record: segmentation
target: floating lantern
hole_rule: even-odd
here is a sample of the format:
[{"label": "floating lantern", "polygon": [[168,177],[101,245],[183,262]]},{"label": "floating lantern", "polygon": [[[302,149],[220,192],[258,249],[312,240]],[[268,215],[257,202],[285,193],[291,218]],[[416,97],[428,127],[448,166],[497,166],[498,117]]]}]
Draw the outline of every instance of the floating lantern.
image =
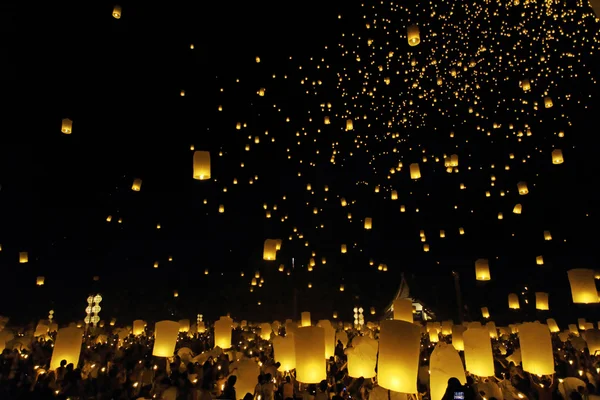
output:
[{"label": "floating lantern", "polygon": [[552,236],[550,231],[546,230],[543,233],[544,236],[544,240],[548,241],[552,240]]},{"label": "floating lantern", "polygon": [[39,286],[43,286],[45,282],[45,277],[43,276],[38,276],[36,279],[36,285]]},{"label": "floating lantern", "polygon": [[523,369],[533,375],[550,375],[555,374],[553,353],[550,333],[548,326],[536,322],[532,323],[524,323],[520,325],[518,334],[520,345]]},{"label": "floating lantern", "polygon": [[72,133],[72,129],[73,121],[67,118],[66,118],[62,120],[61,131],[62,133],[66,134],[70,134]]},{"label": "floating lantern", "polygon": [[594,277],[595,275],[593,270],[589,269],[572,269],[567,272],[572,294],[573,302],[577,304],[590,304],[599,302],[598,294],[595,283]]},{"label": "floating lantern", "polygon": [[347,253],[347,248],[346,244],[342,244],[341,247],[341,253]]},{"label": "floating lantern", "polygon": [[552,151],[552,163],[556,165],[561,164],[564,162],[563,154],[561,149],[556,149]]},{"label": "floating lantern", "polygon": [[464,351],[464,342],[463,335],[466,329],[467,329],[465,326],[461,325],[456,325],[453,327],[452,338],[452,344],[454,348],[458,351]]},{"label": "floating lantern", "polygon": [[421,178],[420,168],[418,163],[411,163],[409,167],[411,180],[412,179],[416,180]]},{"label": "floating lantern", "polygon": [[553,318],[548,318],[546,321],[546,323],[551,333],[556,333],[560,332],[560,330],[556,322]]},{"label": "floating lantern", "polygon": [[116,19],[120,19],[121,17],[121,15],[122,9],[120,5],[115,5],[113,9],[112,16]]},{"label": "floating lantern", "polygon": [[295,335],[288,335],[284,337],[282,336],[275,336],[272,341],[273,345],[274,355],[275,360],[281,364],[281,370],[286,371],[290,371],[296,368],[295,338]]},{"label": "floating lantern", "polygon": [[231,348],[232,344],[231,345],[232,335],[232,330],[233,320],[228,317],[224,316],[214,323],[214,343],[215,347],[219,347],[224,350]]},{"label": "floating lantern", "polygon": [[372,228],[372,218],[366,217],[364,223],[364,229],[367,230],[371,230]]},{"label": "floating lantern", "polygon": [[408,322],[413,323],[413,313],[412,300],[407,298],[399,298],[394,300],[392,305],[393,315],[394,320],[399,320]]},{"label": "floating lantern", "polygon": [[407,36],[408,44],[411,46],[417,46],[420,42],[420,34],[419,27],[416,25],[412,25],[407,28]]},{"label": "floating lantern", "polygon": [[536,264],[539,265],[544,265],[543,255],[542,257],[541,255],[536,257]]},{"label": "floating lantern", "polygon": [[524,92],[531,90],[531,85],[529,79],[525,79],[521,81],[521,87]]},{"label": "floating lantern", "polygon": [[490,318],[490,314],[488,308],[486,307],[481,307],[481,311],[482,317],[486,319]]},{"label": "floating lantern", "polygon": [[335,356],[335,348],[336,342],[335,338],[336,334],[336,331],[329,320],[321,320],[317,322],[317,326],[324,328],[325,348],[325,358],[328,359],[331,357]]},{"label": "floating lantern", "polygon": [[186,333],[190,331],[190,320],[188,319],[181,319],[183,320],[179,320],[179,332],[182,333]]},{"label": "floating lantern", "polygon": [[325,332],[323,328],[315,326],[299,327],[294,334],[295,338],[296,368],[296,379],[300,382],[310,384],[318,383],[327,378],[325,358],[325,340],[324,336]]},{"label": "floating lantern", "polygon": [[80,353],[82,345],[83,333],[82,329],[74,327],[59,328],[53,348],[50,369],[54,371],[59,367],[62,360],[67,360],[67,365],[71,363],[76,366],[79,362]]},{"label": "floating lantern", "polygon": [[475,261],[475,266],[476,280],[481,281],[488,281],[491,279],[488,259],[479,259]]},{"label": "floating lantern", "polygon": [[24,263],[28,263],[28,252],[19,252],[19,263],[23,264]]},{"label": "floating lantern", "polygon": [[443,342],[439,342],[436,346],[430,356],[429,368],[430,372],[430,388],[431,400],[442,400],[448,386],[448,380],[451,378],[457,378],[463,386],[467,383],[465,373],[460,355],[454,347]]},{"label": "floating lantern", "polygon": [[206,151],[194,151],[193,156],[193,179],[200,180],[207,180],[211,178],[211,173],[210,152]]},{"label": "floating lantern", "polygon": [[273,331],[271,327],[271,324],[267,323],[262,323],[260,326],[260,331],[261,329],[260,335],[261,339],[266,340],[270,340],[271,336],[271,334]]},{"label": "floating lantern", "polygon": [[544,292],[537,292],[535,293],[536,303],[536,309],[539,310],[549,310],[549,301],[548,297],[549,297],[548,293]]},{"label": "floating lantern", "polygon": [[526,182],[520,181],[522,182],[518,182],[517,186],[519,195],[526,195],[530,192],[528,192],[528,187]]},{"label": "floating lantern", "polygon": [[272,261],[276,259],[277,246],[277,241],[274,239],[266,239],[264,243],[263,250],[263,260],[270,261]]},{"label": "floating lantern", "polygon": [[133,321],[133,325],[132,332],[133,330],[133,335],[138,336],[144,333],[146,322],[142,320],[135,320]]},{"label": "floating lantern", "polygon": [[553,102],[551,97],[547,96],[544,99],[544,104],[545,108],[552,108],[553,106]]},{"label": "floating lantern", "polygon": [[400,320],[383,320],[380,325],[379,348],[379,352],[377,368],[378,374],[378,382],[381,387],[392,391],[404,393],[417,393],[417,381],[419,365],[420,345],[421,334],[420,327],[412,323]]},{"label": "floating lantern", "polygon": [[512,293],[511,292],[508,296],[508,307],[511,309],[520,309],[520,305],[518,296],[516,294]]},{"label": "floating lantern", "polygon": [[494,363],[490,336],[488,328],[471,326],[463,333],[465,362],[467,371],[472,374],[483,377],[494,376]]},{"label": "floating lantern", "polygon": [[346,131],[352,131],[354,129],[353,126],[353,120],[351,119],[347,119],[346,124]]},{"label": "floating lantern", "polygon": [[142,180],[138,178],[137,178],[135,179],[134,180],[131,189],[136,192],[141,190]]},{"label": "floating lantern", "polygon": [[377,361],[378,347],[378,342],[375,340],[367,336],[357,336],[352,339],[352,347],[350,347],[345,350],[345,354],[347,355],[348,368],[348,376],[355,378],[361,378],[370,379],[376,376],[375,370]]},{"label": "floating lantern", "polygon": [[180,322],[165,320],[164,321],[160,321],[155,324],[155,331],[154,335],[155,337],[153,351],[152,355],[160,357],[172,357],[174,353],[179,331]]},{"label": "floating lantern", "polygon": [[392,190],[391,195],[391,200],[397,200],[398,198],[398,194],[396,190]]},{"label": "floating lantern", "polygon": [[516,214],[521,214],[522,212],[522,205],[520,204],[516,204],[513,209],[513,213]]},{"label": "floating lantern", "polygon": [[312,325],[311,320],[311,316],[310,312],[302,312],[301,315],[301,326],[304,327],[310,326]]}]

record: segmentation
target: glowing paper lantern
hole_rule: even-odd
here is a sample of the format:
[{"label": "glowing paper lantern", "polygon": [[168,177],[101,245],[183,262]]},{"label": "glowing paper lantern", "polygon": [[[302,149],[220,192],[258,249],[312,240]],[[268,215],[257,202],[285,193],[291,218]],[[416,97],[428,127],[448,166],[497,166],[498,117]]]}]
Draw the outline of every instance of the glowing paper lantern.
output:
[{"label": "glowing paper lantern", "polygon": [[301,326],[304,327],[310,326],[312,325],[311,321],[311,317],[310,312],[302,312],[301,315]]},{"label": "glowing paper lantern", "polygon": [[275,360],[281,364],[281,369],[284,371],[288,371],[292,370],[296,368],[295,338],[295,335],[289,335],[285,337],[279,336],[275,336],[272,341],[273,345],[274,352],[274,356]]},{"label": "glowing paper lantern", "polygon": [[513,209],[513,213],[516,214],[521,214],[522,212],[522,205],[520,204],[516,204]]},{"label": "glowing paper lantern", "polygon": [[224,350],[231,348],[232,332],[232,328],[233,320],[228,317],[224,316],[214,323],[214,341],[215,347],[219,347]]},{"label": "glowing paper lantern", "polygon": [[550,331],[550,332],[555,333],[560,332],[560,330],[556,322],[553,318],[548,318],[546,321],[546,323]]},{"label": "glowing paper lantern", "polygon": [[549,301],[548,297],[549,297],[548,293],[544,292],[537,292],[535,293],[536,303],[536,309],[539,310],[549,310]]},{"label": "glowing paper lantern", "polygon": [[193,179],[200,180],[207,180],[211,178],[211,171],[210,152],[206,151],[194,151],[193,156]]},{"label": "glowing paper lantern", "polygon": [[19,255],[19,263],[23,264],[24,263],[28,263],[28,252],[20,252]]},{"label": "glowing paper lantern", "polygon": [[520,307],[519,299],[517,295],[513,293],[510,293],[508,296],[508,307],[511,309],[519,309]]},{"label": "glowing paper lantern", "polygon": [[461,325],[456,325],[453,327],[452,338],[452,344],[454,348],[458,351],[464,351],[464,342],[463,335],[466,329],[467,329],[465,326]]},{"label": "glowing paper lantern", "polygon": [[466,369],[472,374],[484,377],[494,376],[494,364],[493,357],[490,334],[488,329],[483,327],[477,327],[472,325],[463,333],[463,337],[465,350],[464,350]]},{"label": "glowing paper lantern", "polygon": [[264,243],[263,252],[263,260],[270,261],[272,261],[276,259],[277,246],[277,241],[274,239],[266,239]]},{"label": "glowing paper lantern", "polygon": [[156,323],[155,326],[155,332],[154,334],[155,338],[152,356],[165,357],[172,357],[174,353],[179,331],[180,322],[164,320]]},{"label": "glowing paper lantern", "polygon": [[520,181],[522,182],[518,182],[517,186],[519,194],[520,195],[525,195],[529,193],[528,191],[528,187],[526,182]]},{"label": "glowing paper lantern", "polygon": [[412,300],[407,298],[399,298],[394,300],[392,307],[393,309],[393,316],[394,320],[400,320],[412,323],[413,321],[413,313]]},{"label": "glowing paper lantern", "polygon": [[389,390],[405,393],[417,393],[417,380],[419,365],[420,341],[421,338],[420,327],[412,323],[400,320],[385,320],[381,322],[379,342],[379,352],[377,369],[379,385]]},{"label": "glowing paper lantern", "polygon": [[412,25],[407,28],[407,39],[410,46],[417,46],[420,42],[420,34],[419,27],[416,25]]},{"label": "glowing paper lantern", "polygon": [[72,129],[73,121],[67,118],[66,118],[62,120],[61,131],[62,133],[66,134],[70,134],[72,133]]},{"label": "glowing paper lantern", "polygon": [[347,119],[346,124],[346,131],[352,131],[354,129],[353,126],[353,120],[351,119]]},{"label": "glowing paper lantern", "polygon": [[489,264],[489,263],[488,259],[479,259],[475,261],[475,266],[476,280],[481,281],[487,281],[491,279]]},{"label": "glowing paper lantern", "polygon": [[75,327],[66,327],[58,330],[56,340],[54,344],[50,366],[50,370],[55,370],[59,367],[62,360],[66,360],[68,364],[73,363],[75,367],[78,365],[82,344],[83,330]]},{"label": "glowing paper lantern", "polygon": [[112,16],[116,19],[120,19],[121,17],[121,15],[122,9],[120,5],[115,5],[113,9]]},{"label": "glowing paper lantern", "polygon": [[372,228],[372,218],[366,217],[364,223],[364,229],[367,230],[371,230]]},{"label": "glowing paper lantern", "polygon": [[261,329],[260,335],[261,339],[265,340],[269,340],[273,331],[271,327],[271,324],[267,323],[262,323],[260,326],[260,331]]},{"label": "glowing paper lantern", "polygon": [[36,285],[39,286],[43,286],[45,282],[45,277],[43,276],[38,276],[36,279]]},{"label": "glowing paper lantern", "polygon": [[189,332],[190,328],[190,320],[188,319],[183,319],[179,321],[179,332],[184,333],[185,333]]},{"label": "glowing paper lantern", "polygon": [[134,191],[139,191],[141,190],[142,180],[138,178],[137,178],[133,180],[132,188],[130,188]]},{"label": "glowing paper lantern", "polygon": [[591,355],[595,355],[600,349],[600,330],[594,329],[589,329],[584,332],[583,337],[585,339],[588,348]]},{"label": "glowing paper lantern", "polygon": [[411,180],[412,179],[416,180],[421,178],[421,174],[419,164],[417,163],[411,163],[409,167]]},{"label": "glowing paper lantern", "polygon": [[544,99],[544,104],[545,108],[552,108],[553,106],[553,102],[551,97],[547,96]]},{"label": "glowing paper lantern", "polygon": [[325,357],[328,359],[333,356],[335,356],[335,349],[336,341],[335,339],[336,335],[336,331],[329,320],[320,320],[317,324],[318,327],[322,327],[324,329],[325,351]]},{"label": "glowing paper lantern", "polygon": [[488,308],[486,307],[481,307],[481,311],[482,317],[486,319],[490,318],[490,314]]},{"label": "glowing paper lantern", "polygon": [[357,336],[352,339],[352,347],[347,348],[344,353],[347,355],[348,369],[348,375],[353,378],[358,378],[362,377],[366,379],[372,378],[376,376],[375,370],[377,361],[378,345],[377,341],[367,336]]},{"label": "glowing paper lantern", "polygon": [[552,163],[556,165],[561,164],[564,162],[563,154],[561,149],[556,149],[552,151]]},{"label": "glowing paper lantern", "polygon": [[133,325],[132,332],[133,330],[133,335],[138,336],[144,333],[146,322],[142,320],[135,320],[133,321]]},{"label": "glowing paper lantern", "polygon": [[431,400],[441,400],[445,393],[450,378],[456,378],[460,381],[462,385],[466,385],[466,378],[465,373],[461,359],[457,351],[454,347],[443,342],[439,342],[431,354],[429,367],[430,373],[430,386]]},{"label": "glowing paper lantern", "polygon": [[341,253],[347,253],[347,248],[346,244],[342,244],[341,247]]},{"label": "glowing paper lantern", "polygon": [[567,272],[570,284],[572,294],[573,302],[579,304],[585,304],[598,303],[599,300],[594,278],[595,275],[593,270],[589,269],[572,269]]},{"label": "glowing paper lantern", "polygon": [[227,399],[230,400],[239,400],[243,399],[246,393],[254,393],[254,389],[256,385],[257,376],[261,374],[260,366],[252,359],[244,358],[230,364],[230,370],[234,371],[233,373],[237,378],[235,385],[236,394],[238,399]]},{"label": "glowing paper lantern", "polygon": [[294,335],[295,339],[296,367],[296,378],[299,382],[306,383],[318,383],[327,378],[325,358],[325,332],[323,328],[315,326],[299,327]]},{"label": "glowing paper lantern", "polygon": [[519,337],[522,361],[523,369],[531,374],[540,375],[548,375],[555,374],[553,353],[550,332],[547,326],[534,321],[534,323],[523,323],[519,328]]}]

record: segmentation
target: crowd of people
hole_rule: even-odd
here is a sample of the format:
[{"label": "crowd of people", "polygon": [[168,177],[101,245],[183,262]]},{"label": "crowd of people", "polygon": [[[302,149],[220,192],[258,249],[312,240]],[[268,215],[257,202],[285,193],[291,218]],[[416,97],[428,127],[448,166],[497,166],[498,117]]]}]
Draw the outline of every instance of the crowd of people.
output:
[{"label": "crowd of people", "polygon": [[[432,399],[429,384],[429,358],[436,344],[429,342],[429,335],[424,335],[418,381],[418,393],[407,395],[389,391],[379,386],[376,378],[349,377],[346,351],[354,336],[365,334],[365,331],[347,329],[348,343],[337,340],[334,356],[327,360],[327,379],[315,384],[302,384],[296,380],[294,371],[282,371],[270,341],[239,327],[232,332],[234,347],[225,351],[215,348],[209,330],[203,333],[182,333],[172,358],[152,357],[153,337],[145,334],[125,337],[105,332],[101,335],[85,334],[79,363],[75,365],[64,360],[56,370],[49,370],[55,333],[31,339],[29,344],[27,332],[16,332],[18,345],[7,346],[0,356],[0,400],[25,399],[117,400],[134,399],[203,400],[220,399],[287,400],[291,399],[314,400],[368,399],[377,400],[462,400],[593,400],[600,392],[600,360],[579,342],[564,341],[553,335],[555,374],[548,376],[535,376],[528,373],[510,357],[518,348],[517,335],[505,335],[493,340],[495,375],[484,378],[466,374],[466,383],[451,377],[443,399]],[[235,360],[231,357],[252,359],[261,367],[253,392],[238,393]],[[452,342],[450,336],[440,336],[440,341]],[[285,336],[285,327],[278,333]],[[368,331],[376,338],[376,331]]]}]

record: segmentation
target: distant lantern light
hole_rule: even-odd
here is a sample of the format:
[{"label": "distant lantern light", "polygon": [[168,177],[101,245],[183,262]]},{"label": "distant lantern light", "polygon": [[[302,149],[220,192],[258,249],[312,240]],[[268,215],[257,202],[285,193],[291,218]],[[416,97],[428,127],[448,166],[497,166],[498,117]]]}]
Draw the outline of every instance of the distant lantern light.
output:
[{"label": "distant lantern light", "polygon": [[122,10],[121,6],[119,5],[115,5],[113,9],[112,15],[115,19],[119,19],[121,18]]},{"label": "distant lantern light", "polygon": [[62,120],[61,132],[65,134],[71,134],[72,132],[73,121],[71,119],[67,118],[66,118]]},{"label": "distant lantern light", "polygon": [[420,31],[418,26],[416,25],[412,25],[407,28],[407,36],[408,44],[411,46],[417,46],[420,42]]}]

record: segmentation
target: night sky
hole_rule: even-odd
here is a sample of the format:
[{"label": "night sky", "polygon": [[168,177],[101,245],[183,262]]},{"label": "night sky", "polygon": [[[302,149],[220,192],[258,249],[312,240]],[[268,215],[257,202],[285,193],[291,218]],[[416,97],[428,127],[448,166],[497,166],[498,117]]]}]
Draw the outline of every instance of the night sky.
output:
[{"label": "night sky", "polygon": [[[591,309],[572,305],[566,271],[572,268],[598,268],[598,144],[598,25],[589,7],[573,2],[508,4],[478,0],[467,6],[434,2],[382,3],[320,2],[311,0],[210,5],[123,3],[121,19],[112,18],[113,3],[43,5],[18,18],[13,8],[6,6],[4,30],[18,59],[6,62],[6,93],[19,93],[6,111],[0,158],[0,264],[3,270],[0,313],[24,322],[45,317],[52,307],[59,322],[83,319],[86,295],[99,292],[104,296],[101,318],[136,319],[193,318],[198,312],[213,320],[229,311],[234,318],[267,321],[292,317],[295,292],[298,311],[310,311],[315,318],[329,318],[334,310],[349,321],[354,305],[381,311],[391,300],[404,272],[413,292],[444,319],[457,318],[452,271],[458,271],[468,318],[480,319],[480,306],[487,306],[498,323],[554,316],[559,322],[590,315]],[[192,180],[192,148],[211,152],[211,181]],[[263,242],[270,237],[284,240],[276,261],[262,261]],[[489,258],[492,280],[484,283],[475,281],[475,259]],[[535,313],[535,291],[549,292],[551,312]],[[407,44],[406,26],[419,24],[421,43],[413,48]],[[519,314],[507,311],[507,293],[522,294]],[[443,157],[458,154],[458,172],[447,173]],[[250,293],[250,280],[258,270],[265,283]],[[62,118],[73,119],[73,134],[61,134]],[[422,178],[410,179],[409,164],[419,162]],[[551,150],[562,149],[565,163],[553,165]],[[517,182],[527,181],[530,194],[519,196]],[[518,81],[530,78],[532,90],[525,92]],[[134,178],[143,180],[140,192],[131,191]],[[19,264],[19,251],[29,253],[29,263]],[[366,217],[373,218],[373,230],[363,229]],[[313,251],[316,264],[313,271],[306,270]],[[552,97],[553,108],[544,108],[544,97]],[[354,130],[346,131],[346,119],[353,118]],[[45,286],[36,286],[36,276],[45,276]],[[517,202],[524,210],[519,216],[512,211]],[[551,231],[552,241],[545,241],[543,231]],[[398,200],[391,200],[391,190],[397,190]],[[535,265],[541,254],[545,265]]]}]

